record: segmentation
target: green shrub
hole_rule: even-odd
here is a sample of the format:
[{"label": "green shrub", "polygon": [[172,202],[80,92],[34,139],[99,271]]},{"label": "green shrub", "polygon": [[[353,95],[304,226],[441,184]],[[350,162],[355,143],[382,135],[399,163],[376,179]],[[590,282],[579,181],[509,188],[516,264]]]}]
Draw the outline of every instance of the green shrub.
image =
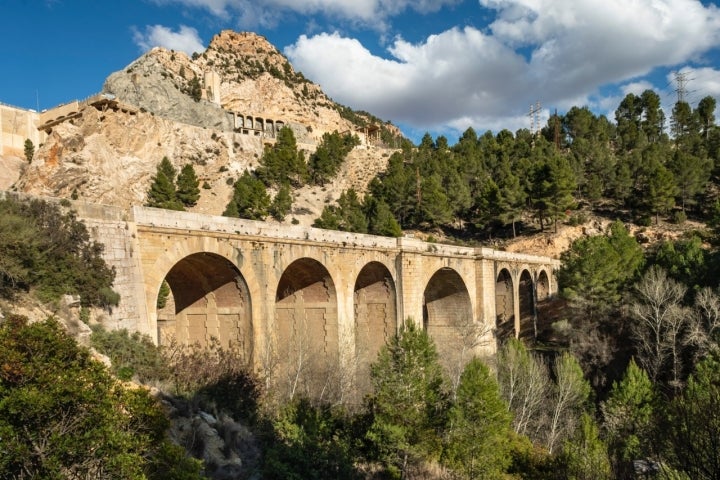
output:
[{"label": "green shrub", "polygon": [[118,304],[120,296],[111,289],[116,272],[101,258],[105,246],[92,240],[84,224],[78,220],[74,212],[63,213],[57,205],[42,200],[20,201],[9,198],[0,202],[0,295],[9,297],[19,290],[35,289],[39,299],[48,302],[56,300],[65,294],[80,295],[82,306],[110,307]]},{"label": "green shrub", "polygon": [[110,331],[105,330],[101,325],[92,326],[91,344],[95,349],[109,357],[112,363],[111,371],[120,378],[124,380],[135,378],[143,383],[168,380],[171,374],[166,360],[159,349],[148,336],[135,332],[131,334],[126,329]]},{"label": "green shrub", "polygon": [[675,211],[672,216],[672,222],[675,224],[681,225],[687,221],[687,216],[685,212],[683,211]]},{"label": "green shrub", "polygon": [[28,324],[26,318],[11,314],[0,326],[0,411],[0,478],[147,478],[152,479],[169,478],[200,479],[201,463],[188,458],[180,448],[170,443],[166,436],[169,423],[155,399],[142,389],[126,389],[110,375],[102,364],[92,359],[88,351],[78,346],[54,319]]},{"label": "green shrub", "polygon": [[653,222],[652,217],[648,216],[642,216],[636,220],[636,224],[639,226],[647,227],[652,225]]}]

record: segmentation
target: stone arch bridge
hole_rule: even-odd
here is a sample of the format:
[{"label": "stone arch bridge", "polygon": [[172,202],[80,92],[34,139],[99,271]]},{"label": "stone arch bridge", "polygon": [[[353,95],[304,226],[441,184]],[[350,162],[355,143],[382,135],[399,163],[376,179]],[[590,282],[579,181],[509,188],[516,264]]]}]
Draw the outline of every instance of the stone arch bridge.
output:
[{"label": "stone arch bridge", "polygon": [[[207,344],[213,336],[223,344],[236,343],[253,362],[270,350],[304,338],[309,348],[330,358],[363,351],[371,358],[407,318],[426,329],[436,343],[440,352],[457,349],[461,328],[474,326],[485,338],[471,347],[495,352],[495,337],[518,335],[534,326],[538,304],[557,291],[554,273],[560,262],[549,258],[493,250],[428,243],[412,238],[390,238],[141,207],[129,211],[75,202],[80,217],[85,220],[94,236],[106,244],[106,259],[117,268],[116,288],[122,295],[121,305],[111,313],[110,328],[125,328],[147,334],[161,344],[171,336],[182,342]],[[155,303],[164,280],[171,289],[169,306],[159,311]]]}]

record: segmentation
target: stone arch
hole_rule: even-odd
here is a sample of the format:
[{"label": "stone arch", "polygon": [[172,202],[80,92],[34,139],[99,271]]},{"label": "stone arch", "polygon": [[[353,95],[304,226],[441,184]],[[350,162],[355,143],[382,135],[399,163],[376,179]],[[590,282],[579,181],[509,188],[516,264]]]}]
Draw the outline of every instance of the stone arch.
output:
[{"label": "stone arch", "polygon": [[532,276],[528,270],[525,269],[521,272],[518,284],[518,292],[519,310],[520,318],[518,335],[523,336],[528,335],[535,336],[536,324],[536,307],[534,285]]},{"label": "stone arch", "polygon": [[213,337],[226,347],[231,344],[240,347],[249,361],[252,357],[253,343],[252,313],[250,291],[244,278],[235,265],[223,256],[206,251],[185,256],[172,266],[164,278],[170,288],[172,296],[167,306],[158,313],[158,342],[162,344],[168,342],[172,338],[183,344],[199,344],[206,347]]},{"label": "stone arch", "polygon": [[510,273],[506,268],[502,268],[498,274],[496,280],[495,296],[496,316],[496,337],[501,341],[514,335],[515,326],[513,281]]},{"label": "stone arch", "polygon": [[277,353],[281,371],[295,369],[298,376],[304,376],[299,382],[304,383],[304,387],[312,390],[311,382],[324,382],[332,369],[337,369],[339,354],[338,309],[336,287],[327,269],[317,260],[305,257],[294,261],[284,271],[277,286],[275,302],[275,324],[277,336]]},{"label": "stone arch", "polygon": [[259,132],[263,132],[264,130],[264,119],[260,117],[256,117],[254,121],[255,123],[255,130]]},{"label": "stone arch", "polygon": [[265,134],[271,137],[274,137],[274,121],[271,119],[266,119],[265,122]]},{"label": "stone arch", "polygon": [[274,133],[275,137],[279,132],[285,125],[283,121],[279,120],[278,119],[275,123],[275,128]]},{"label": "stone arch", "polygon": [[368,365],[375,359],[380,349],[397,331],[397,319],[396,292],[395,283],[389,270],[383,263],[372,261],[365,265],[359,273],[354,286],[355,352],[359,362],[358,368],[361,374],[366,374]]},{"label": "stone arch", "polygon": [[426,285],[423,298],[423,325],[428,334],[434,341],[441,357],[448,358],[450,352],[460,348],[460,333],[464,325],[471,325],[474,320],[472,316],[472,307],[468,290],[461,276],[453,268],[445,267],[435,272]]},{"label": "stone arch", "polygon": [[538,273],[536,285],[536,291],[537,303],[542,302],[548,299],[550,295],[550,281],[548,275],[544,269]]},{"label": "stone arch", "polygon": [[252,129],[254,128],[254,120],[252,116],[246,116],[246,120],[244,126],[245,128]]}]

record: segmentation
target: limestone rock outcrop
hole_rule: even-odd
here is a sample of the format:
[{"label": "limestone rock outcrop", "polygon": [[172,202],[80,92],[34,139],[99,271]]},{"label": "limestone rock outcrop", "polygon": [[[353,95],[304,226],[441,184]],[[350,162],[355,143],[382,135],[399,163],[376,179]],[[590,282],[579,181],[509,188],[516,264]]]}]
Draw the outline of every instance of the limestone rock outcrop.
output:
[{"label": "limestone rock outcrop", "polygon": [[[285,57],[263,37],[255,34],[225,31],[215,36],[205,52],[192,56],[156,47],[123,69],[110,75],[103,86],[102,101],[79,102],[78,111],[46,125],[47,139],[37,147],[34,161],[9,179],[15,183],[10,188],[32,194],[69,198],[124,207],[142,204],[159,162],[166,156],[178,170],[187,163],[193,164],[202,186],[200,199],[193,211],[220,215],[232,195],[232,184],[244,171],[256,168],[266,145],[274,141],[273,130],[283,125],[291,127],[306,159],[326,132],[354,132],[358,124],[379,124],[394,135],[401,135],[397,128],[365,114],[357,113],[334,103],[316,85],[294,70]],[[352,152],[337,180],[322,188],[305,188],[294,193],[296,210],[286,221],[294,218],[307,225],[317,217],[325,204],[338,198],[342,190],[351,187],[363,192],[370,178],[385,168],[390,151],[367,142]]]},{"label": "limestone rock outcrop", "polygon": [[[233,130],[232,118],[218,106],[204,99],[196,101],[187,93],[180,90],[188,87],[188,80],[172,70],[161,61],[169,54],[163,49],[157,48],[144,55],[128,66],[125,70],[113,73],[107,79],[102,90],[113,94],[125,102],[162,117],[186,124],[222,130]],[[184,73],[186,64],[190,75],[197,75],[193,64],[184,53],[173,54],[176,62]]]}]

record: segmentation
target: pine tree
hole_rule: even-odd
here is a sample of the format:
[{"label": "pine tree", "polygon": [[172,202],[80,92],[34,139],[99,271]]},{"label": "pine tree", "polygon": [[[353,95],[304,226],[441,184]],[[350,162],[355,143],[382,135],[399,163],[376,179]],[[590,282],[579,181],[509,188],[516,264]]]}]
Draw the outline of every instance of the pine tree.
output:
[{"label": "pine tree", "polygon": [[449,412],[450,427],[443,462],[466,479],[485,479],[504,478],[503,474],[510,463],[510,443],[511,431],[510,426],[511,416],[505,403],[500,396],[497,383],[486,366],[478,359],[474,358],[466,366],[461,376],[455,401]]},{"label": "pine tree", "polygon": [[720,479],[720,361],[716,352],[697,365],[695,373],[691,376],[685,389],[669,406],[662,428],[662,436],[656,438],[664,444],[666,457],[671,465],[687,474],[688,478],[714,480]]},{"label": "pine tree", "polygon": [[164,157],[157,167],[156,175],[152,178],[152,182],[147,195],[146,205],[152,207],[183,211],[184,209],[182,202],[178,200],[174,182],[176,171],[167,157]]},{"label": "pine tree", "polygon": [[318,228],[326,229],[331,230],[340,230],[341,218],[338,211],[338,207],[334,205],[326,205],[321,213],[321,216],[316,219],[315,220],[312,226]]},{"label": "pine tree", "polygon": [[233,197],[223,213],[224,216],[231,216],[248,219],[261,220],[265,218],[270,203],[270,199],[263,182],[251,175],[249,172],[245,171],[243,175],[235,183]]},{"label": "pine tree", "polygon": [[176,197],[187,207],[195,206],[200,196],[199,181],[192,165],[187,163],[182,169],[177,179],[177,188]]},{"label": "pine tree", "polygon": [[299,187],[303,185],[308,177],[308,170],[303,153],[298,151],[295,137],[293,131],[290,127],[285,126],[278,132],[275,145],[267,146],[260,161],[260,167],[257,168],[255,173],[259,179],[263,181],[267,186],[280,185],[287,183],[294,187]]},{"label": "pine tree", "polygon": [[161,160],[160,164],[158,166],[158,171],[163,173],[171,183],[175,183],[175,178],[177,171],[168,158],[165,155]]},{"label": "pine tree", "polygon": [[580,425],[571,439],[564,444],[561,458],[566,470],[564,478],[571,480],[609,480],[613,478],[612,474],[606,446],[599,436],[599,431],[594,419],[588,413],[583,413],[580,419]]},{"label": "pine tree", "polygon": [[290,186],[286,184],[281,185],[270,206],[269,211],[273,218],[281,222],[291,210],[293,201],[290,191]]},{"label": "pine tree", "polygon": [[374,178],[370,183],[369,187],[371,192],[374,197],[387,203],[394,216],[399,222],[401,226],[407,226],[409,223],[409,213],[414,200],[415,186],[415,176],[410,176],[405,166],[405,162],[406,158],[403,153],[395,152],[390,157],[386,171],[381,177]]},{"label": "pine tree", "polygon": [[425,224],[432,227],[449,223],[452,219],[452,209],[449,203],[448,197],[443,188],[440,176],[436,174],[421,179],[421,186],[417,196],[414,211],[414,221],[416,225],[420,225]]},{"label": "pine tree", "polygon": [[573,193],[577,186],[574,174],[566,158],[561,156],[553,156],[549,161],[551,180],[550,187],[547,192],[548,206],[548,213],[554,222],[555,228],[555,232],[557,232],[557,223],[558,219],[563,218],[568,210],[575,208],[575,202],[573,197]]},{"label": "pine tree", "polygon": [[618,478],[624,478],[632,473],[632,461],[636,459],[643,459],[648,457],[652,450],[652,432],[654,425],[654,416],[657,405],[657,396],[652,383],[644,370],[637,366],[633,358],[629,364],[621,381],[613,384],[611,392],[608,398],[602,405],[603,425],[606,435],[614,469]]},{"label": "pine tree", "polygon": [[672,172],[656,160],[653,160],[646,171],[647,179],[643,194],[644,202],[648,210],[655,215],[657,225],[659,222],[659,215],[667,213],[675,204],[675,196],[678,191]]},{"label": "pine tree", "polygon": [[35,148],[33,143],[30,139],[26,139],[24,143],[24,152],[25,158],[28,163],[31,163],[34,157],[35,152]]},{"label": "pine tree", "polygon": [[355,146],[359,144],[359,138],[355,135],[346,134],[342,135],[337,132],[323,134],[321,141],[317,147],[315,152],[309,157],[308,166],[313,182],[319,185],[322,185],[336,175],[340,167],[349,153]]},{"label": "pine tree", "polygon": [[375,199],[372,195],[367,194],[364,201],[363,209],[368,220],[368,229],[369,233],[376,235],[395,237],[402,237],[402,230],[399,224],[392,214],[389,207],[384,201]]},{"label": "pine tree", "polygon": [[368,233],[368,222],[363,210],[362,205],[356,191],[352,187],[350,189],[342,193],[338,201],[339,212],[341,217],[340,230],[361,233]]},{"label": "pine tree", "polygon": [[562,265],[558,275],[558,281],[562,295],[576,306],[586,306],[585,313],[589,314],[593,310],[603,307],[610,307],[619,301],[625,289],[638,273],[644,261],[644,256],[642,248],[621,222],[617,221],[610,225],[608,235],[586,237],[576,240],[567,251],[562,254]]},{"label": "pine tree", "polygon": [[508,163],[503,163],[498,173],[496,182],[499,190],[499,201],[498,207],[499,213],[498,218],[503,224],[512,223],[513,238],[516,238],[516,222],[520,219],[525,206],[526,194],[524,190],[521,186],[519,178],[513,174]]},{"label": "pine tree", "polygon": [[381,349],[376,362],[371,365],[371,377],[374,389],[369,399],[369,406],[372,416],[372,422],[367,432],[367,436],[390,472],[405,478],[409,466],[425,459],[438,457],[441,447],[441,439],[437,433],[445,423],[447,400],[441,366],[435,346],[425,331],[417,328],[409,319],[394,338]]}]

